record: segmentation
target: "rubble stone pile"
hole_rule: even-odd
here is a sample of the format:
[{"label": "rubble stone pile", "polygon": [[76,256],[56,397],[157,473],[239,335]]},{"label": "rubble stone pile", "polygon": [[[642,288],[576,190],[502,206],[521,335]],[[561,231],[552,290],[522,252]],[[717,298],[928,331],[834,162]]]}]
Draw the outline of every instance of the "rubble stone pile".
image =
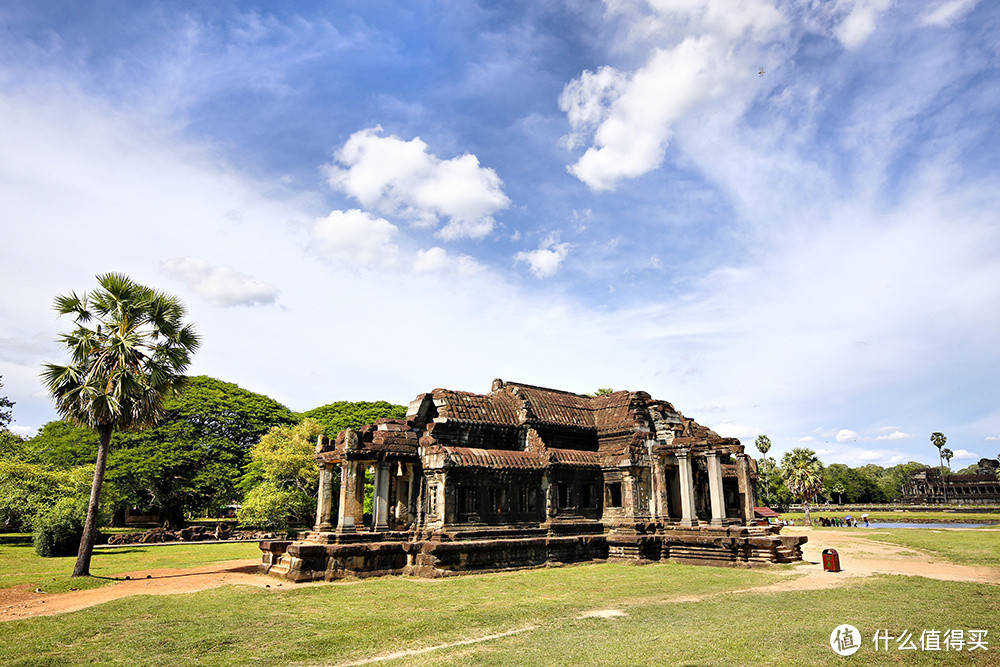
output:
[{"label": "rubble stone pile", "polygon": [[213,528],[201,525],[196,525],[174,530],[169,530],[163,527],[158,527],[139,533],[115,534],[108,537],[107,544],[112,545],[210,541],[256,541],[278,539],[287,539],[287,533],[278,533],[267,531],[234,530],[229,524],[219,523]]}]

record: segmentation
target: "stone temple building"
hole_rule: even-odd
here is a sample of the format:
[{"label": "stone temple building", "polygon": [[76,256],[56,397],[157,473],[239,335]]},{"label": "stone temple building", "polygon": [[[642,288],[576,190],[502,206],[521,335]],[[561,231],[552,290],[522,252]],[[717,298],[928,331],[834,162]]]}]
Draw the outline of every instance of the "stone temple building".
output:
[{"label": "stone temple building", "polygon": [[1000,465],[996,459],[980,459],[979,464],[980,474],[942,474],[940,469],[931,467],[913,473],[902,489],[904,502],[916,504],[940,504],[947,503],[967,505],[1000,503],[1000,480],[997,475],[997,470]]},{"label": "stone temple building", "polygon": [[[315,456],[321,468],[316,526],[300,540],[262,542],[263,572],[297,581],[396,573],[435,576],[601,559],[652,561],[667,559],[716,565],[799,561],[804,537],[779,536],[777,527],[754,525],[754,478],[757,466],[736,438],[724,438],[644,392],[619,391],[594,397],[495,379],[491,393],[478,394],[440,389],[416,397],[403,420],[384,419],[363,428],[342,430],[333,441],[321,435]],[[365,471],[374,473],[370,516],[364,512]]]}]

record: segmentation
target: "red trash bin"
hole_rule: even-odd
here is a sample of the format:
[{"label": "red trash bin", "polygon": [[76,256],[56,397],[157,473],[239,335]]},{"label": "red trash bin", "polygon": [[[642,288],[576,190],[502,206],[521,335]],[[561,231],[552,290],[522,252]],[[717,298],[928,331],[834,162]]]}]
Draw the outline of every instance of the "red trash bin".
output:
[{"label": "red trash bin", "polygon": [[833,572],[837,572],[841,571],[839,556],[838,552],[834,549],[825,549],[822,553],[822,559],[825,572],[826,571]]}]

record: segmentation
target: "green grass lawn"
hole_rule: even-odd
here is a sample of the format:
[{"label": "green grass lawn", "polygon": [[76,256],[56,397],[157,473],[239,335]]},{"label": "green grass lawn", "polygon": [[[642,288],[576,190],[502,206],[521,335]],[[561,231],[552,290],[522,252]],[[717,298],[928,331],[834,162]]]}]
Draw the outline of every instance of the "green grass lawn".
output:
[{"label": "green grass lawn", "polygon": [[[190,594],[123,598],[73,613],[0,623],[0,646],[9,665],[71,665],[95,662],[123,665],[322,665],[456,642],[534,626],[531,630],[484,642],[460,645],[398,659],[389,664],[556,665],[594,664],[615,665],[1000,665],[1000,586],[897,576],[872,577],[830,590],[738,593],[731,591],[783,582],[798,576],[792,566],[752,569],[701,567],[667,563],[644,566],[597,564],[431,580],[385,577],[310,587],[289,585],[267,589],[231,586]],[[255,544],[189,545],[124,548],[95,552],[95,569],[108,575],[147,568],[188,566],[257,555]],[[976,530],[935,532],[919,529],[893,531],[893,542],[938,553],[955,562],[996,565],[999,533]],[[887,630],[894,638],[907,629],[918,638],[922,630],[987,630],[988,652],[899,651],[893,641],[888,652],[876,652],[870,640],[875,630]],[[74,559],[39,559],[28,545],[0,541],[0,580],[66,580]],[[829,647],[829,632],[842,623],[852,623],[862,632],[866,644],[850,659],[835,655]],[[579,618],[582,611],[613,608],[628,614],[618,618]],[[682,601],[678,598],[708,595],[705,599]]]},{"label": "green grass lawn", "polygon": [[[851,532],[867,539],[919,549],[936,554],[946,560],[960,564],[996,567],[1000,567],[1000,531],[992,530],[987,531],[975,529],[960,530],[912,529],[889,529],[870,533]],[[853,531],[858,529],[841,529]]]},{"label": "green grass lawn", "polygon": [[126,572],[145,569],[194,567],[212,562],[259,557],[260,552],[256,542],[216,544],[174,543],[162,546],[133,545],[94,549],[91,565],[92,578],[70,578],[76,557],[42,558],[36,555],[32,546],[30,534],[2,534],[0,538],[0,588],[26,584],[50,593],[64,592],[72,588],[92,588],[113,583],[114,577]]},{"label": "green grass lawn", "polygon": [[[885,511],[830,511],[820,508],[810,510],[811,517],[815,519],[821,517],[829,518],[838,517],[842,518],[847,515],[860,519],[861,514],[869,514],[870,520],[893,522],[946,523],[950,522],[961,523],[989,523],[1000,524],[1000,511],[984,512],[980,513],[956,511],[907,511],[903,512]],[[796,524],[800,524],[804,519],[804,512],[786,512],[781,514],[781,518],[795,520]]]},{"label": "green grass lawn", "polygon": [[[397,651],[438,645],[531,626],[536,629],[487,642],[452,647],[402,659],[394,664],[571,665],[575,664],[640,665],[834,665],[846,660],[831,652],[828,635],[840,623],[852,623],[867,640],[851,664],[960,665],[996,665],[1000,643],[985,653],[902,652],[876,653],[869,639],[876,630],[887,629],[895,638],[906,629],[918,636],[922,630],[989,630],[988,639],[1000,636],[1000,599],[996,586],[945,582],[909,577],[874,577],[843,588],[820,591],[739,594],[725,593],[699,601],[675,602],[677,596],[717,593],[782,580],[777,572],[664,564],[641,567],[601,564],[429,581],[390,577],[316,587],[273,590],[227,587],[186,595],[125,598],[75,613],[0,624],[0,639],[11,665],[65,665],[89,663],[169,665],[328,664]],[[578,618],[582,611],[615,607],[628,615],[620,618]]]}]

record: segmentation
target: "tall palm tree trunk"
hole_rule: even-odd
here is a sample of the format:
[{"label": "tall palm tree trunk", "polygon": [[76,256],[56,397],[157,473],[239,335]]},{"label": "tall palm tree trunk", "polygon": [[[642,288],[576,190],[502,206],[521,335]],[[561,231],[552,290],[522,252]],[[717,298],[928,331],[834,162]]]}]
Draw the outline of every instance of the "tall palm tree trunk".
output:
[{"label": "tall palm tree trunk", "polygon": [[77,560],[71,577],[90,576],[89,569],[94,545],[96,540],[98,515],[101,491],[105,474],[107,458],[112,432],[111,427],[104,427],[99,430],[99,444],[91,493]]}]

